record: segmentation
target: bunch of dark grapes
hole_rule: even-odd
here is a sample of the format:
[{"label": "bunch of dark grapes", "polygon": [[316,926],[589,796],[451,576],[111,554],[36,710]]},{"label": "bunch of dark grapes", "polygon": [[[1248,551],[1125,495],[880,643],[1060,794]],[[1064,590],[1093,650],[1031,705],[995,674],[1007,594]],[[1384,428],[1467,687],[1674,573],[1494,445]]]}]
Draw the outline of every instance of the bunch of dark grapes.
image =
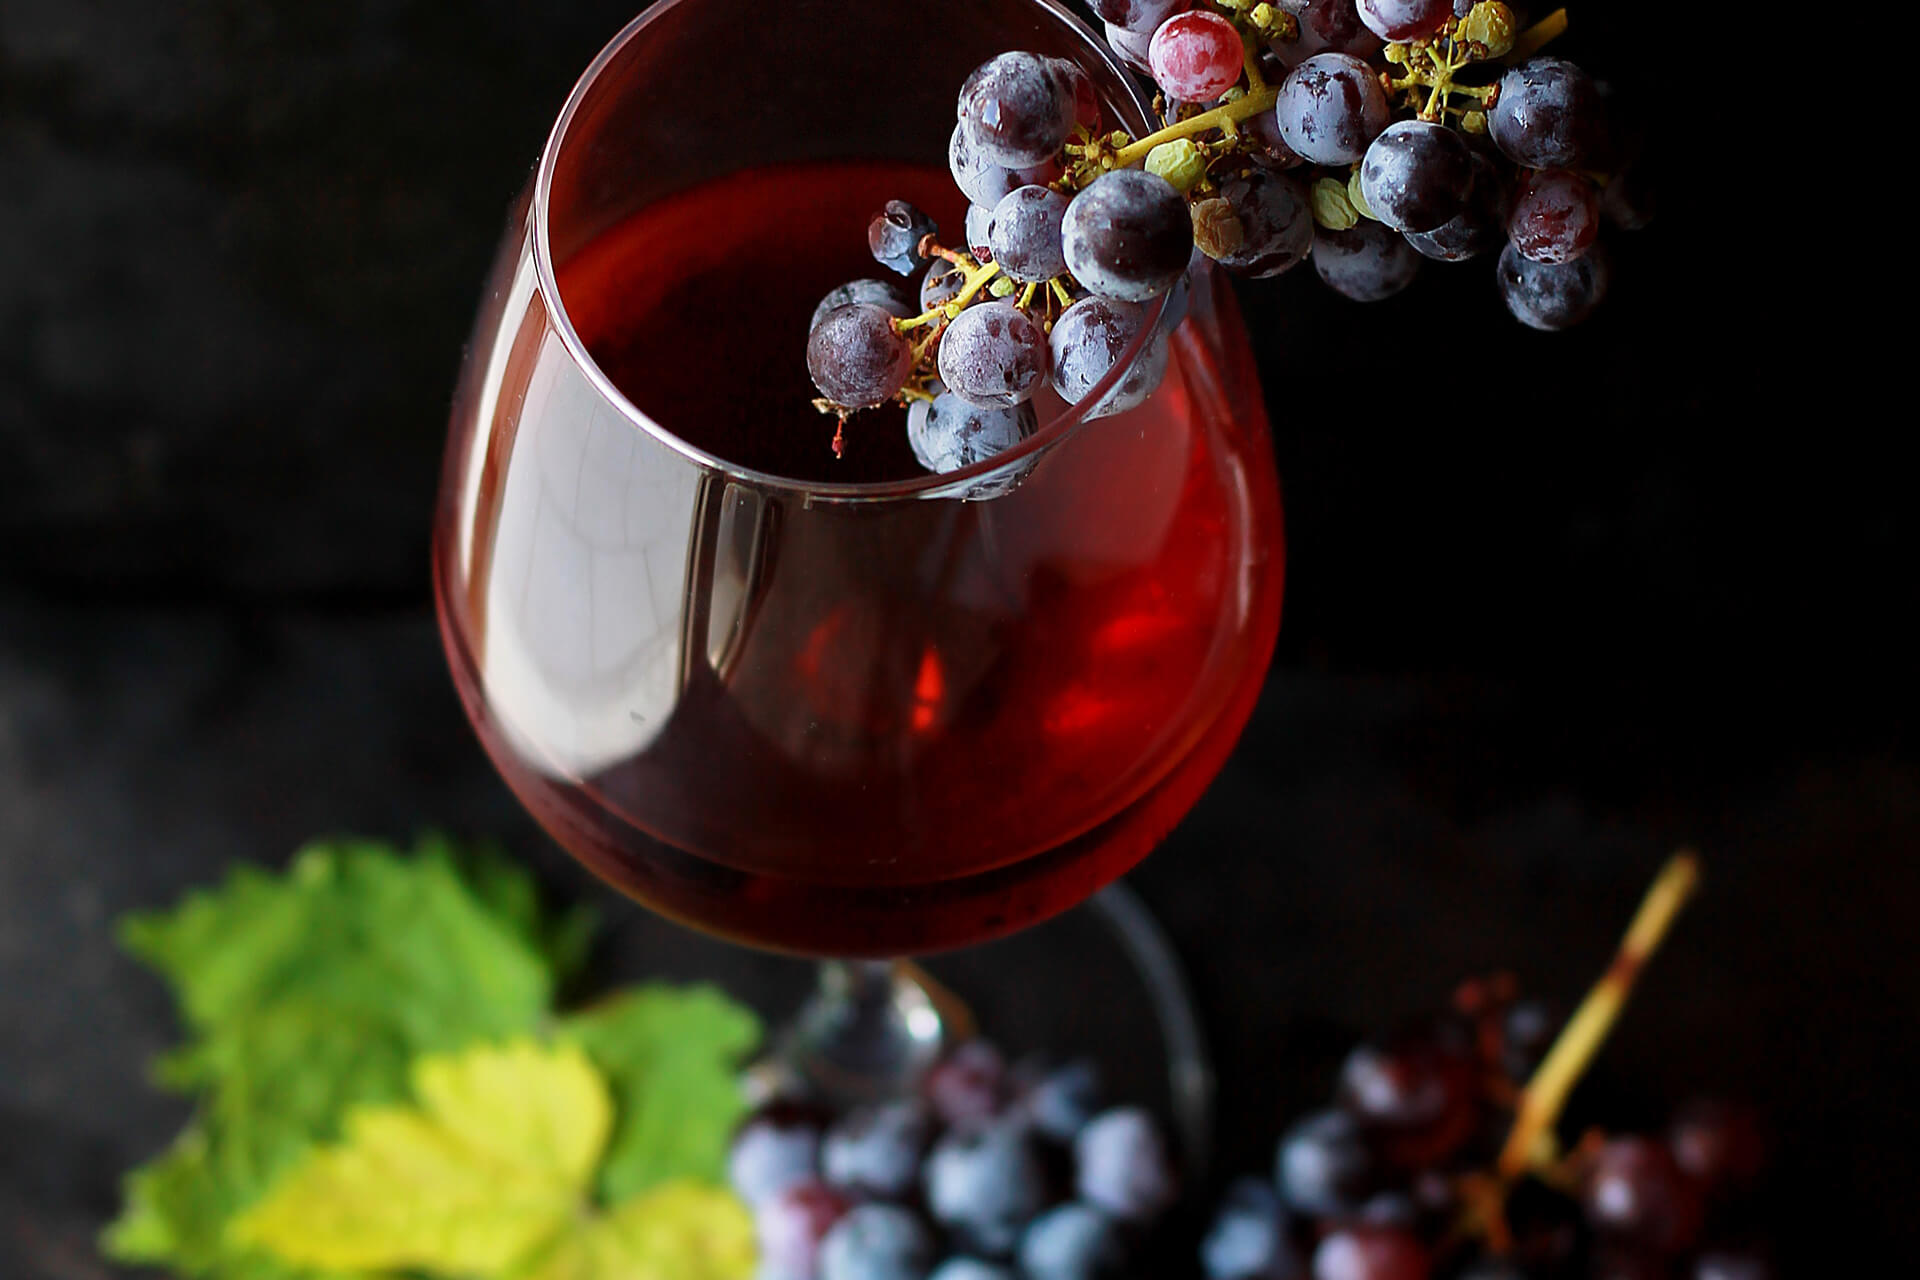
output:
[{"label": "bunch of dark grapes", "polygon": [[1762,1169],[1761,1131],[1751,1110],[1725,1101],[1698,1101],[1680,1108],[1665,1134],[1590,1134],[1565,1154],[1537,1160],[1503,1184],[1496,1169],[1522,1092],[1559,1029],[1557,1016],[1539,1002],[1515,999],[1509,979],[1465,984],[1449,1013],[1400,1036],[1354,1048],[1341,1067],[1332,1105],[1294,1121],[1279,1141],[1273,1176],[1233,1183],[1200,1249],[1207,1280],[1549,1280],[1637,1280],[1641,1277],[1686,1277],[1690,1280],[1766,1280],[1774,1271],[1755,1241],[1752,1193]]},{"label": "bunch of dark grapes", "polygon": [[[882,281],[854,281],[831,294],[814,318],[807,358],[824,410],[839,415],[897,399],[910,407],[910,443],[923,466],[941,474],[987,460],[1035,432],[1035,395],[1044,387],[1078,405],[1132,349],[1133,365],[1084,416],[1119,413],[1151,395],[1166,366],[1166,338],[1183,314],[1176,297],[1143,337],[1155,300],[1178,292],[1197,253],[1244,277],[1275,276],[1311,257],[1321,278],[1344,296],[1367,302],[1393,296],[1412,282],[1422,261],[1496,256],[1499,290],[1512,315],[1536,329],[1564,329],[1587,317],[1605,294],[1609,270],[1598,236],[1603,216],[1630,230],[1647,224],[1651,208],[1644,177],[1628,172],[1608,125],[1605,89],[1571,62],[1535,54],[1566,25],[1563,11],[1524,31],[1512,7],[1493,0],[1089,0],[1118,56],[1157,83],[1164,127],[1142,138],[1106,129],[1092,80],[1073,63],[1028,52],[1004,52],[973,71],[961,85],[948,163],[970,205],[962,249],[942,245],[933,222],[906,202],[890,202],[868,228],[874,258],[904,276],[923,271],[916,304]],[[966,496],[997,495],[1019,479],[999,475]]]},{"label": "bunch of dark grapes", "polygon": [[761,1257],[757,1280],[1090,1280],[1126,1275],[1159,1218],[1176,1198],[1176,1174],[1160,1130],[1147,1113],[1136,1107],[1102,1107],[1097,1072],[1083,1061],[1052,1069],[1031,1065],[1009,1069],[990,1043],[965,1041],[927,1071],[916,1096],[833,1114],[806,1102],[783,1100],[762,1105],[737,1131],[729,1158],[731,1184],[754,1210]]}]

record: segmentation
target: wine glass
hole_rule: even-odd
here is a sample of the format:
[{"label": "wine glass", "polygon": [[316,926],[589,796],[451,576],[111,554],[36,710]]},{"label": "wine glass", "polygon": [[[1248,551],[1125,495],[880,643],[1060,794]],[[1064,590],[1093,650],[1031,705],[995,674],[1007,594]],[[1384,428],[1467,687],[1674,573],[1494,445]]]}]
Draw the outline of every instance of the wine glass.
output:
[{"label": "wine glass", "polygon": [[[656,912],[729,940],[832,960],[788,1044],[814,1079],[881,1087],[918,1068],[940,1036],[941,1002],[884,961],[996,938],[1073,907],[1131,867],[1185,814],[1224,762],[1257,697],[1278,628],[1282,556],[1278,489],[1257,378],[1232,296],[1202,259],[1179,300],[1164,383],[1141,407],[1095,420],[1043,393],[1038,433],[1007,453],[947,476],[922,473],[906,453],[898,410],[858,415],[837,459],[804,377],[806,317],[829,286],[880,272],[864,250],[866,218],[892,195],[938,210],[957,241],[963,203],[942,166],[958,87],[970,68],[1011,47],[1073,59],[1091,75],[1109,119],[1139,136],[1153,126],[1139,87],[1084,24],[1049,0],[798,0],[767,23],[722,0],[662,0],[629,24],[591,65],[569,97],[504,237],[454,403],[434,548],[435,597],[451,668],[469,716],[500,773],[539,822],[585,865]],[[1094,404],[1126,375],[1144,334],[1081,405]]]}]

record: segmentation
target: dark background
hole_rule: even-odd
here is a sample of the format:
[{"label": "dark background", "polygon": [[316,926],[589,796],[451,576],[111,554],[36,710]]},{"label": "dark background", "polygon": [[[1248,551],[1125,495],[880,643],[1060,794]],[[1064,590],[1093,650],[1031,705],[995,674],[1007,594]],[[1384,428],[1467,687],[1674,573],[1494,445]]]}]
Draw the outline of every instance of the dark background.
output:
[{"label": "dark background", "polygon": [[[1459,976],[1501,966],[1570,1001],[1597,970],[1651,870],[1681,841],[1705,850],[1710,886],[1654,969],[1604,1061],[1610,1089],[1653,1115],[1660,1099],[1712,1088],[1766,1105],[1781,1139],[1787,1249],[1802,1257],[1846,1244],[1884,1255],[1913,1236],[1920,756],[1913,737],[1911,480],[1878,455],[1847,387],[1803,390],[1810,341],[1837,318],[1784,307],[1781,255],[1728,192],[1712,83],[1639,45],[1621,6],[1579,5],[1565,52],[1638,84],[1656,104],[1672,181],[1659,225],[1619,248],[1614,297],[1582,331],[1536,336],[1505,319],[1484,263],[1436,269],[1406,297],[1368,309],[1335,300],[1306,271],[1242,290],[1265,374],[1289,508],[1290,599],[1274,674],[1239,754],[1195,814],[1134,877],[1187,959],[1221,1057],[1227,1168],[1265,1167],[1281,1116],[1318,1103],[1351,1036],[1439,1003]],[[442,667],[427,601],[426,531],[450,387],[493,239],[568,86],[633,2],[6,0],[0,8],[0,1243],[6,1276],[99,1277],[89,1236],[113,1209],[117,1172],[160,1147],[182,1116],[143,1083],[143,1062],[173,1034],[163,993],[111,947],[113,915],[170,901],[236,859],[276,861],[311,834],[341,829],[402,837],[426,823],[503,837],[564,892],[622,911],[521,818],[469,735]],[[785,961],[741,960],[740,981],[791,982]]]}]

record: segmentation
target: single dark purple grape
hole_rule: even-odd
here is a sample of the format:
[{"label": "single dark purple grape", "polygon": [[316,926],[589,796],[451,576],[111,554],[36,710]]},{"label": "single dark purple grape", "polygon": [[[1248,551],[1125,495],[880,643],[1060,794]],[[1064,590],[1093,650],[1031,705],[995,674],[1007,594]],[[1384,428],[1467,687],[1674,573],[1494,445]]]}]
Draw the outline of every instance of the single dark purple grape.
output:
[{"label": "single dark purple grape", "polygon": [[1341,232],[1320,228],[1315,237],[1312,258],[1318,276],[1336,291],[1353,300],[1364,302],[1381,301],[1404,290],[1413,280],[1423,259],[1402,236],[1375,220],[1363,218],[1352,227]]},{"label": "single dark purple grape", "polygon": [[[1043,1137],[1056,1143],[1069,1144],[1098,1111],[1103,1091],[1100,1070],[1091,1060],[1080,1059],[1036,1075],[1019,1091],[1017,1104],[1020,1115]],[[1058,359],[1054,363],[1057,379]]]},{"label": "single dark purple grape", "polygon": [[1105,24],[1104,33],[1109,44],[1126,64],[1143,75],[1151,76],[1150,51],[1151,31],[1137,33],[1109,22]]},{"label": "single dark purple grape", "polygon": [[817,1178],[807,1178],[760,1202],[753,1215],[759,1248],[761,1280],[808,1280],[816,1274],[820,1245],[833,1225],[852,1207],[849,1201]]},{"label": "single dark purple grape", "polygon": [[1605,1235],[1671,1255],[1685,1250],[1697,1239],[1703,1211],[1698,1191],[1682,1171],[1665,1144],[1645,1137],[1626,1137],[1609,1140],[1598,1153],[1581,1192],[1588,1221]]},{"label": "single dark purple grape", "polygon": [[1426,1248],[1415,1234],[1405,1228],[1374,1224],[1351,1224],[1323,1236],[1313,1256],[1313,1280],[1427,1280],[1432,1264]]},{"label": "single dark purple grape", "polygon": [[875,279],[860,279],[838,286],[825,295],[815,309],[809,323],[809,332],[818,327],[827,314],[838,307],[854,303],[869,303],[900,319],[907,319],[916,314],[904,290],[892,282]]},{"label": "single dark purple grape", "polygon": [[971,305],[949,324],[938,346],[938,373],[948,390],[969,403],[983,408],[1008,407],[1028,401],[1046,378],[1048,367],[1047,337],[1039,325],[1007,299]]},{"label": "single dark purple grape", "polygon": [[1074,1140],[1078,1197],[1120,1223],[1145,1223],[1155,1219],[1177,1196],[1177,1179],[1157,1124],[1144,1110],[1136,1107],[1115,1107],[1090,1120]]},{"label": "single dark purple grape", "polygon": [[815,1177],[824,1115],[814,1107],[779,1099],[764,1106],[747,1116],[735,1130],[728,1156],[728,1180],[734,1191],[750,1206],[757,1206],[790,1186]]},{"label": "single dark purple grape", "polygon": [[905,1100],[848,1110],[829,1128],[822,1141],[820,1163],[826,1182],[864,1199],[900,1199],[911,1193],[918,1179],[920,1162],[932,1136],[933,1122],[929,1107],[917,1100]]},{"label": "single dark purple grape", "polygon": [[1028,1129],[1018,1122],[1002,1121],[982,1128],[949,1132],[936,1143],[925,1162],[923,1183],[927,1208],[932,1217],[967,1249],[995,1259],[1011,1255],[1024,1228],[1046,1205],[1048,1188],[1043,1163]]},{"label": "single dark purple grape", "polygon": [[1505,169],[1490,152],[1491,147],[1469,146],[1473,175],[1466,206],[1451,219],[1430,231],[1406,234],[1406,239],[1418,252],[1430,259],[1453,262],[1464,261],[1489,252],[1495,252],[1507,242],[1507,227],[1510,199]]},{"label": "single dark purple grape", "polygon": [[[1217,195],[1202,203],[1222,202],[1226,210],[1224,217],[1204,218],[1196,204],[1194,218],[1196,244],[1229,271],[1242,276],[1261,279],[1277,275],[1302,262],[1312,247],[1315,226],[1306,189],[1296,178],[1255,169],[1243,177],[1229,177],[1219,182]],[[1223,252],[1214,251],[1232,245]]]},{"label": "single dark purple grape", "polygon": [[943,1124],[961,1128],[982,1125],[1003,1113],[1011,1095],[1005,1058],[989,1040],[972,1038],[953,1047],[928,1069],[921,1081],[921,1091]]},{"label": "single dark purple grape", "polygon": [[1124,1245],[1113,1224],[1095,1208],[1078,1202],[1069,1202],[1045,1212],[1030,1224],[1021,1238],[1017,1255],[1021,1274],[1029,1280],[1106,1280],[1118,1273],[1125,1263]]},{"label": "single dark purple grape", "polygon": [[1303,1280],[1308,1265],[1291,1241],[1285,1209],[1270,1185],[1255,1178],[1236,1180],[1227,1193],[1200,1246],[1202,1268],[1207,1280]]},{"label": "single dark purple grape", "polygon": [[1065,170],[1058,156],[1028,168],[1010,169],[985,159],[968,139],[964,125],[956,125],[949,147],[950,170],[956,183],[972,203],[990,209],[1006,194],[1022,186],[1031,184],[1046,185],[1058,179]]},{"label": "single dark purple grape", "polygon": [[1587,318],[1604,298],[1611,274],[1602,246],[1597,246],[1571,264],[1547,264],[1530,261],[1509,243],[1501,252],[1496,271],[1501,295],[1511,313],[1522,322],[1536,329],[1552,331],[1569,328]]},{"label": "single dark purple grape", "polygon": [[1275,1183],[1286,1203],[1302,1213],[1318,1216],[1341,1216],[1355,1211],[1374,1190],[1378,1166],[1358,1122],[1347,1112],[1330,1109],[1310,1114],[1296,1122],[1283,1136],[1277,1153]]},{"label": "single dark purple grape", "polygon": [[1745,1190],[1760,1177],[1767,1159],[1767,1144],[1758,1115],[1750,1106],[1727,1100],[1710,1098],[1691,1100],[1678,1111],[1668,1131],[1667,1142],[1679,1166],[1709,1198],[1719,1198]]},{"label": "single dark purple grape", "polygon": [[1004,196],[991,213],[988,237],[992,258],[1011,279],[1021,283],[1044,282],[1067,270],[1062,243],[1062,225],[1069,203],[1067,196],[1046,186],[1025,186]]},{"label": "single dark purple grape", "polygon": [[900,390],[912,372],[913,358],[908,339],[894,327],[894,318],[880,307],[869,303],[852,303],[831,310],[813,329],[807,345],[808,369],[816,386],[829,401],[849,409],[881,404]]},{"label": "single dark purple grape", "polygon": [[841,1217],[828,1232],[819,1249],[818,1280],[923,1280],[935,1260],[935,1241],[926,1226],[909,1210],[893,1204],[875,1203],[858,1206]]},{"label": "single dark purple grape", "polygon": [[999,54],[967,76],[959,96],[958,115],[978,153],[989,162],[1016,169],[1038,165],[1055,156],[1067,139],[1073,120],[1075,102],[1063,91],[1062,79],[1050,65],[1050,60],[1038,54],[1018,51]]},{"label": "single dark purple grape", "polygon": [[1344,53],[1322,53],[1297,65],[1281,84],[1275,107],[1276,125],[1287,146],[1311,162],[1328,165],[1344,165],[1361,159],[1374,139],[1388,126],[1389,108],[1384,91],[1371,67],[1360,59]]},{"label": "single dark purple grape", "polygon": [[1408,41],[1432,34],[1451,14],[1453,0],[1356,0],[1355,6],[1358,16],[1368,29],[1385,41]]},{"label": "single dark purple grape", "polygon": [[922,240],[929,236],[938,237],[938,226],[934,220],[909,202],[897,199],[888,201],[885,207],[870,220],[868,231],[869,248],[876,261],[904,276],[911,275],[923,260],[918,249]]},{"label": "single dark purple grape", "polygon": [[[982,462],[1009,449],[1036,432],[1037,418],[1031,402],[1007,408],[980,408],[941,388],[932,401],[916,400],[909,406],[907,418],[908,441],[917,461],[929,471],[943,474]],[[993,491],[969,492],[972,497],[996,496],[1008,486],[998,485]]]},{"label": "single dark purple grape", "polygon": [[1089,0],[1089,7],[1104,22],[1149,38],[1159,26],[1170,17],[1191,7],[1192,0]]},{"label": "single dark purple grape", "polygon": [[1536,57],[1506,72],[1499,82],[1497,99],[1488,112],[1488,132],[1501,152],[1516,163],[1529,168],[1584,168],[1591,162],[1604,136],[1604,109],[1593,79],[1575,64],[1559,58]]},{"label": "single dark purple grape", "polygon": [[1193,245],[1192,230],[1185,199],[1164,179],[1139,169],[1119,169],[1103,174],[1072,199],[1062,223],[1065,264],[1080,283],[1099,296],[1125,301],[1144,301],[1170,289],[1187,268]]},{"label": "single dark purple grape", "polygon": [[919,296],[922,311],[927,311],[950,302],[964,290],[967,274],[958,266],[944,259],[936,259],[929,267],[920,285]]},{"label": "single dark purple grape", "polygon": [[1250,142],[1248,158],[1261,167],[1276,170],[1289,170],[1305,163],[1305,159],[1288,146],[1280,130],[1275,112],[1263,111],[1249,117],[1240,123],[1241,134]]},{"label": "single dark purple grape", "polygon": [[1360,192],[1370,210],[1386,225],[1405,234],[1432,231],[1465,210],[1474,172],[1470,151],[1458,133],[1440,124],[1408,119],[1388,126],[1369,146],[1360,168]]},{"label": "single dark purple grape", "polygon": [[1593,246],[1600,229],[1600,195],[1591,179],[1568,170],[1535,170],[1524,173],[1509,214],[1508,231],[1511,242],[1522,255],[1536,262],[1555,264],[1577,260]]},{"label": "single dark purple grape", "polygon": [[1307,59],[1326,53],[1346,54],[1362,59],[1370,58],[1382,48],[1382,40],[1362,23],[1353,0],[1309,0],[1296,10],[1299,37],[1293,41],[1276,41],[1270,47],[1285,66],[1295,66]]},{"label": "single dark purple grape", "polygon": [[[1145,306],[1095,297],[1076,301],[1056,320],[1049,335],[1054,390],[1069,404],[1080,404],[1120,358],[1145,321]],[[1159,385],[1167,368],[1169,352],[1164,330],[1142,345],[1124,377],[1083,415],[1089,420],[1125,411],[1142,403]]]}]

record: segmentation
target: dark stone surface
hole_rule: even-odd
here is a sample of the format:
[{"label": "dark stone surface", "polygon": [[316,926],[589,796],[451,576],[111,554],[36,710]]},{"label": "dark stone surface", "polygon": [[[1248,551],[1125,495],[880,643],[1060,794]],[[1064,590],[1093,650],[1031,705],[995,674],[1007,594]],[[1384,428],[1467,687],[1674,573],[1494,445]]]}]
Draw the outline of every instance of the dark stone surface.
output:
[{"label": "dark stone surface", "polygon": [[[1783,1137],[1791,1195],[1778,1227],[1803,1250],[1843,1239],[1873,1253],[1913,1236],[1919,820],[1909,479],[1877,456],[1857,415],[1822,410],[1765,342],[1778,256],[1744,256],[1714,183],[1677,182],[1657,228],[1621,246],[1613,297],[1586,329],[1559,337],[1522,332],[1501,314],[1486,264],[1436,268],[1406,296],[1369,310],[1334,300],[1304,271],[1243,292],[1267,377],[1289,506],[1289,603],[1280,659],[1243,747],[1199,809],[1135,877],[1189,963],[1221,1059],[1226,1169],[1264,1168],[1280,1115],[1318,1102],[1351,1035],[1435,1005],[1459,977],[1497,965],[1567,999],[1586,985],[1658,858],[1682,840],[1707,850],[1711,886],[1657,966],[1606,1058],[1605,1079],[1630,1108],[1704,1088],[1742,1092],[1767,1104]],[[112,1207],[117,1172],[160,1146],[182,1115],[144,1083],[144,1062],[174,1034],[163,993],[111,947],[116,913],[168,902],[237,859],[275,861],[318,832],[406,835],[424,824],[504,838],[562,892],[612,901],[531,829],[486,767],[449,690],[425,604],[425,537],[448,391],[493,235],[570,80],[632,4],[7,0],[0,8],[0,1276],[103,1276],[87,1240]],[[776,1004],[805,980],[793,965],[699,942],[628,911],[621,954],[721,979]],[[1570,55],[1655,76],[1622,7],[1580,6]],[[1684,75],[1661,85],[1686,141],[1716,135]]]}]

